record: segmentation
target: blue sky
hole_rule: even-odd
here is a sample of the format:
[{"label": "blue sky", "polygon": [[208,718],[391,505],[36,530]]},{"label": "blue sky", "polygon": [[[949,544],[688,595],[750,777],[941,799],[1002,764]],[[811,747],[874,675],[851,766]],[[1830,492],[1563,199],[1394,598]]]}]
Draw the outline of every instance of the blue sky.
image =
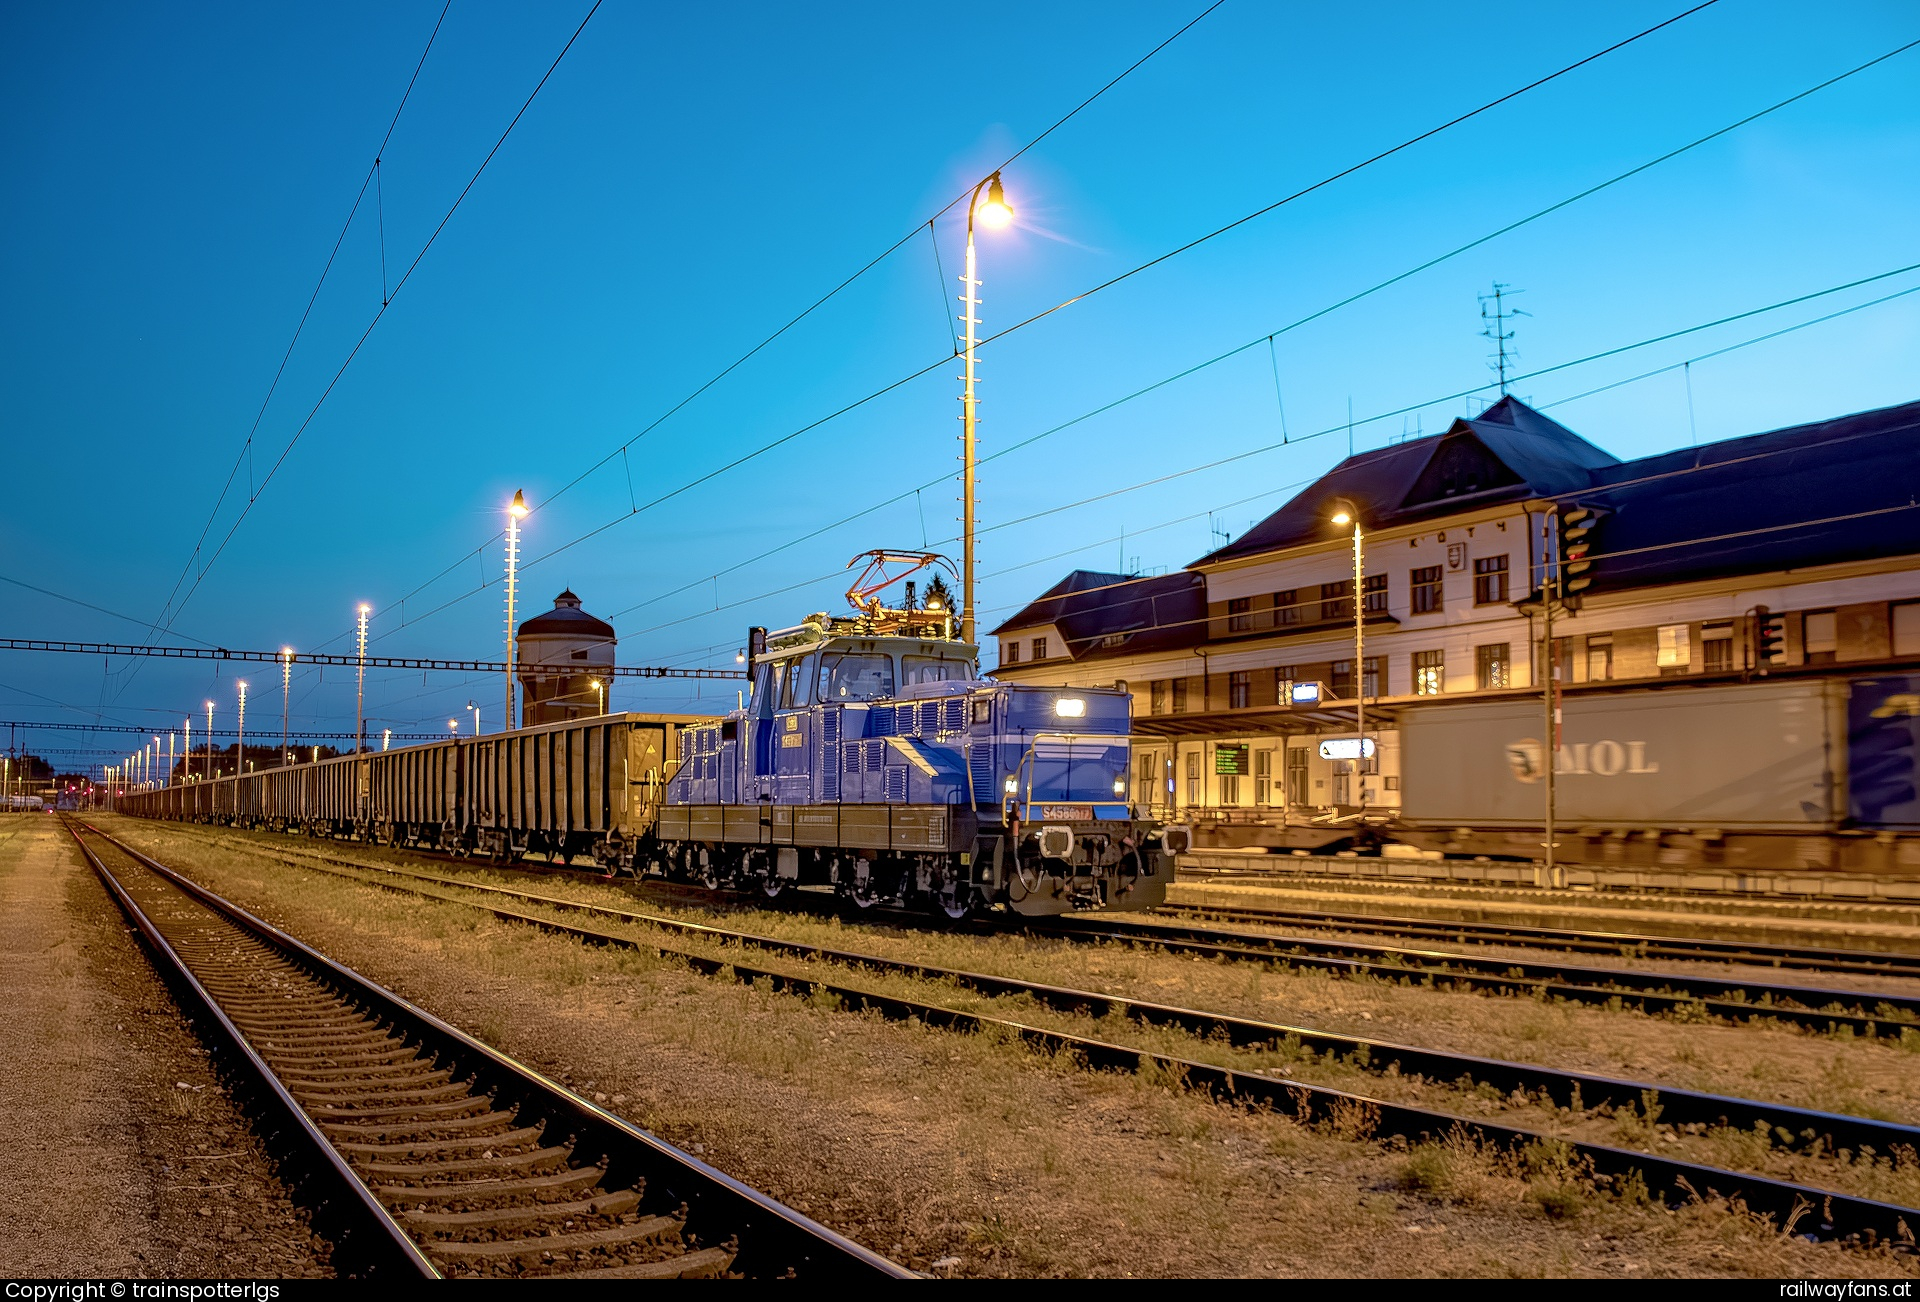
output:
[{"label": "blue sky", "polygon": [[[379,202],[361,206],[211,533],[217,541],[259,494],[162,641],[346,651],[355,602],[371,601],[376,652],[497,659],[503,630],[498,532],[514,489],[528,494],[524,613],[569,585],[619,629],[623,664],[728,665],[748,623],[782,625],[841,603],[845,559],[875,545],[957,549],[952,488],[958,445],[950,318],[963,235],[953,213],[916,237],[789,334],[641,438],[643,428],[1198,13],[1205,4],[647,6],[611,1],[594,17],[265,486],[258,488],[375,314],[388,284],[409,264],[589,7],[454,2],[382,158]],[[0,18],[5,197],[0,203],[0,414],[14,494],[0,539],[0,573],[145,622],[160,616],[249,429],[441,8],[337,3],[289,6],[12,4]],[[1277,440],[1302,436],[1424,402],[1416,412],[1356,426],[1356,448],[1443,426],[1471,403],[1443,398],[1489,380],[1477,298],[1497,279],[1524,291],[1517,347],[1531,370],[1920,261],[1920,49],[1238,356],[985,465],[980,612],[987,628],[1069,568],[1180,567],[1346,454],[1345,430],[1065,511],[1059,507]],[[1919,37],[1911,5],[1724,0],[1666,30],[1006,337],[980,352],[983,454],[1039,433],[1282,326]],[[985,331],[1003,328],[1678,11],[1683,5],[1318,6],[1230,0],[1006,171],[1020,226],[981,240]],[[1673,373],[1551,408],[1557,418],[1623,458],[1916,398],[1920,293],[1695,365]],[[231,718],[232,668],[8,653],[0,664],[0,714],[12,719],[165,725],[212,696]],[[1516,386],[1539,405],[1920,283],[1913,273]],[[369,726],[433,731],[472,697],[498,725],[498,683],[371,673]],[[140,624],[2,584],[6,636],[135,641]],[[352,674],[304,670],[293,683],[294,728],[351,728]],[[930,364],[932,372],[651,509],[633,509]],[[703,709],[732,689],[627,681],[615,706]],[[278,714],[277,674],[255,675],[249,723]],[[761,554],[903,492],[905,500],[756,561]],[[91,746],[81,734],[38,734],[37,749]]]}]

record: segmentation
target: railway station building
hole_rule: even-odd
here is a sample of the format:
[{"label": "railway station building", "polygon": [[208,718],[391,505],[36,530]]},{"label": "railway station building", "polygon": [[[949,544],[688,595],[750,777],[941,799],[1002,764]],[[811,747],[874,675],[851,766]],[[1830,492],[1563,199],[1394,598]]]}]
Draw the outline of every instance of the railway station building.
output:
[{"label": "railway station building", "polygon": [[[1399,809],[1403,796],[1397,716],[1410,706],[1447,699],[1542,699],[1542,659],[1558,670],[1558,689],[1573,695],[1682,677],[1705,684],[1765,676],[1920,669],[1920,402],[1624,461],[1516,399],[1507,397],[1444,432],[1349,456],[1245,534],[1171,574],[1144,576],[1079,570],[1065,576],[996,629],[999,679],[1042,685],[1121,687],[1133,693],[1134,801],[1160,815],[1192,821],[1201,845],[1286,847],[1323,843],[1328,826]],[[1566,540],[1565,519],[1590,510],[1588,586],[1554,612],[1550,655],[1543,657],[1542,581]],[[1357,706],[1378,749],[1368,761],[1323,757],[1321,742],[1354,736]],[[1356,594],[1352,527],[1332,520],[1343,507],[1359,513],[1364,581]],[[1355,663],[1355,599],[1361,602],[1364,654]]]}]

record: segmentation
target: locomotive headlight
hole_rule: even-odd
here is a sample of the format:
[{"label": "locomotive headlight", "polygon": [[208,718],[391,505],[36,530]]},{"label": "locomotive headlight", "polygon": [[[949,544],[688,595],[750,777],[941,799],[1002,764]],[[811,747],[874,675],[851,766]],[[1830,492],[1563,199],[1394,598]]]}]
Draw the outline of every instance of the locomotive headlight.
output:
[{"label": "locomotive headlight", "polygon": [[1126,781],[1122,778],[1116,778],[1113,784],[1113,794],[1117,796],[1123,796],[1126,791]]},{"label": "locomotive headlight", "polygon": [[1004,781],[1004,793],[1010,796],[1016,794],[1017,790],[1017,784],[1016,779],[1010,776]]},{"label": "locomotive headlight", "polygon": [[1084,717],[1086,709],[1086,702],[1080,698],[1058,698],[1055,703],[1054,709],[1057,716],[1065,718],[1077,718]]}]

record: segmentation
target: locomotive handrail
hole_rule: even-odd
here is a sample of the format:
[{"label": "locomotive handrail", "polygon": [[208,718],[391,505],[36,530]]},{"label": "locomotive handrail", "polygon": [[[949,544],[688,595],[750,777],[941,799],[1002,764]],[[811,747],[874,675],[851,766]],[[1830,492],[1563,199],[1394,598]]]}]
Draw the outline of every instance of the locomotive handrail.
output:
[{"label": "locomotive handrail", "polygon": [[[1013,799],[1014,793],[1003,793],[1001,805],[1002,823],[1008,822],[1009,808],[1017,803],[1021,808],[1020,821],[1030,821],[1033,802],[1031,791],[1033,775],[1028,762],[1035,759],[1038,745],[1044,740],[1066,741],[1070,745],[1082,741],[1103,741],[1111,744],[1130,745],[1137,737],[1130,732],[1124,734],[1048,732],[1033,732],[1015,768],[1014,780],[1018,788],[1023,772],[1025,776],[1025,796],[1020,799]],[[1087,803],[1131,803],[1097,799]]]}]

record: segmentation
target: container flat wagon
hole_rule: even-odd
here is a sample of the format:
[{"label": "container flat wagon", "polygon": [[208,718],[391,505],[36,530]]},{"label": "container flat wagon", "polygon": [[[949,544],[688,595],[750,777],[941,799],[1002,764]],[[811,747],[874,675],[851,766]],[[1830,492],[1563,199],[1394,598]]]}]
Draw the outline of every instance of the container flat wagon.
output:
[{"label": "container flat wagon", "polygon": [[1541,702],[1519,699],[1411,706],[1400,711],[1403,806],[1391,833],[1395,840],[1444,853],[1539,858],[1544,840],[1547,753],[1554,753],[1555,844],[1561,861],[1765,869],[1825,869],[1877,873],[1920,873],[1920,676],[1896,674],[1854,678],[1811,678],[1573,693],[1562,698],[1558,743],[1548,747]]}]

